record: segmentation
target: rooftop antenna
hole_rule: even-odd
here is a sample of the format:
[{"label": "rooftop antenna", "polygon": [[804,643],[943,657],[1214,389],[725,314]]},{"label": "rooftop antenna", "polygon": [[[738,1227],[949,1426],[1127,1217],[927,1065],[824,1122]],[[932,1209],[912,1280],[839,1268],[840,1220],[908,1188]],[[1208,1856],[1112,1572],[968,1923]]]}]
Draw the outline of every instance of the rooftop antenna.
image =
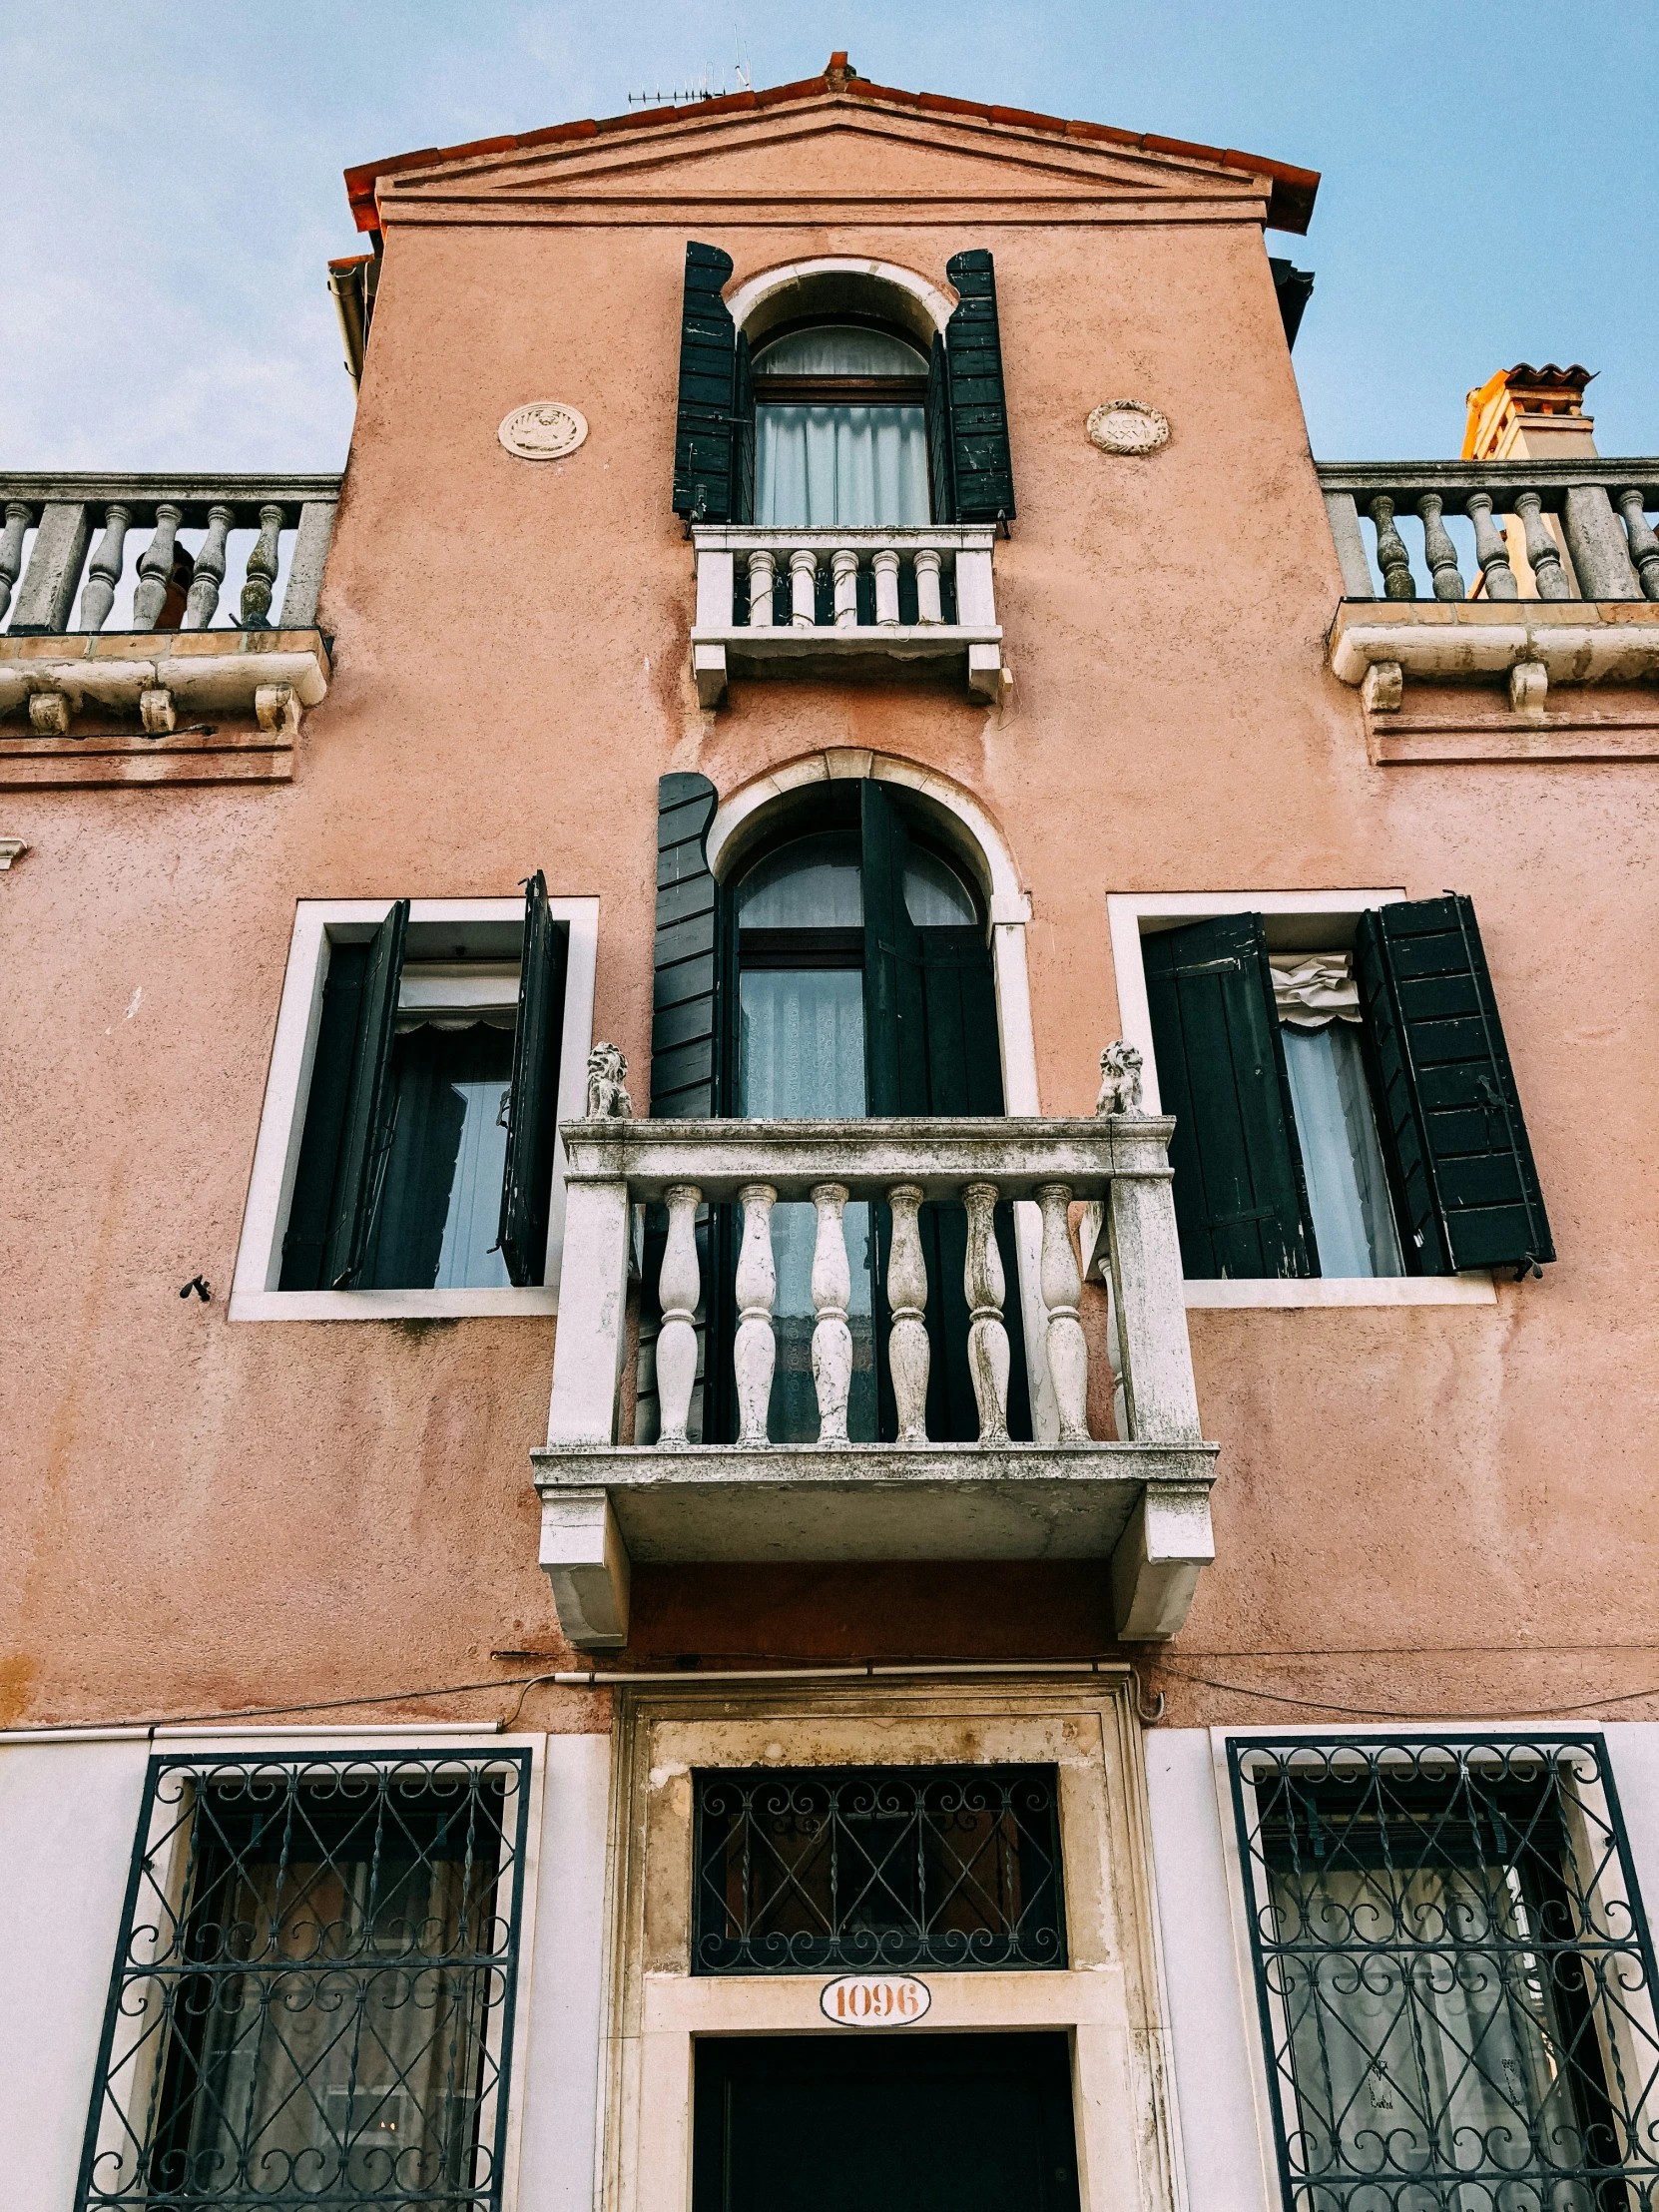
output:
[{"label": "rooftop antenna", "polygon": [[749,58],[734,26],[735,56],[729,81],[706,64],[700,82],[684,87],[665,90],[659,85],[654,89],[630,93],[627,100],[630,108],[647,108],[657,106],[689,106],[725,96],[730,93],[753,91]]}]

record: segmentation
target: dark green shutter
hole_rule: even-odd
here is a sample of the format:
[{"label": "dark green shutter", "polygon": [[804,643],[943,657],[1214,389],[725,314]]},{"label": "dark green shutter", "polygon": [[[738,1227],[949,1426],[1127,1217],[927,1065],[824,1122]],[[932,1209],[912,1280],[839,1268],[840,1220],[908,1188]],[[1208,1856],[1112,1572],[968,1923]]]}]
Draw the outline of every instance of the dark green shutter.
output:
[{"label": "dark green shutter", "polygon": [[733,272],[732,259],[717,248],[690,242],[686,247],[673,497],[673,512],[694,520],[721,523],[731,522],[735,455],[734,421],[737,356],[735,325],[720,290]]},{"label": "dark green shutter", "polygon": [[1146,937],[1143,950],[1162,1110],[1177,1117],[1170,1150],[1176,1211],[1185,1274],[1192,1279],[1311,1277],[1320,1271],[1262,921],[1259,915],[1234,914]]},{"label": "dark green shutter", "polygon": [[1555,1255],[1473,906],[1464,896],[1449,894],[1430,900],[1390,903],[1363,915],[1356,939],[1356,968],[1368,1030],[1379,1126],[1387,1149],[1410,1262],[1423,1274],[1547,1262]]},{"label": "dark green shutter", "polygon": [[[983,933],[975,927],[919,929],[910,919],[902,888],[910,839],[883,787],[867,779],[860,784],[861,860],[864,921],[864,985],[868,1110],[872,1116],[960,1117],[1004,1112],[993,972]],[[920,1209],[919,1227],[928,1280],[926,1319],[931,1351],[926,1420],[931,1439],[970,1441],[978,1436],[977,1409],[967,1358],[969,1315],[963,1284],[967,1221],[961,1205],[928,1203]],[[1009,1431],[1018,1440],[1032,1436],[1012,1205],[1005,1202],[996,1208],[995,1227],[1005,1278],[1004,1322],[1010,1345]],[[873,1208],[877,1254],[875,1320],[878,1401],[882,1436],[896,1434],[896,1414],[885,1357],[890,1314],[884,1292],[891,1214],[884,1205]]]},{"label": "dark green shutter", "polygon": [[948,278],[960,296],[947,322],[946,343],[955,521],[985,523],[1015,516],[1007,408],[1000,348],[993,257],[988,250],[972,250],[955,255],[947,265]]},{"label": "dark green shutter", "polygon": [[511,1281],[515,1286],[540,1285],[544,1280],[554,1154],[569,931],[568,923],[550,916],[544,874],[539,869],[527,882],[518,1007],[515,1025],[511,1085],[507,1101],[507,1139],[498,1242]]},{"label": "dark green shutter", "polygon": [[396,1096],[391,1067],[399,988],[410,902],[397,900],[370,942],[364,971],[328,1235],[320,1273],[324,1288],[351,1289],[361,1274],[376,1216],[395,1122]]},{"label": "dark green shutter", "polygon": [[756,409],[748,335],[740,331],[736,336],[733,435],[733,472],[729,519],[738,525],[754,522],[756,481]]},{"label": "dark green shutter", "polygon": [[956,520],[955,497],[951,471],[952,446],[948,366],[944,338],[935,332],[930,349],[926,397],[926,427],[931,516],[936,524],[947,524]]},{"label": "dark green shutter", "polygon": [[1314,287],[1315,279],[1313,273],[1297,270],[1288,259],[1270,258],[1270,267],[1288,347],[1293,348],[1305,309]]},{"label": "dark green shutter", "polygon": [[657,1118],[707,1118],[717,1113],[717,893],[704,842],[719,800],[714,785],[700,774],[673,774],[659,779],[656,924],[650,1113]]},{"label": "dark green shutter", "polygon": [[333,1210],[333,1199],[357,1033],[362,986],[370,948],[367,943],[330,943],[313,1065],[288,1223],[283,1240],[279,1288],[283,1291],[311,1291],[322,1287],[322,1266]]}]

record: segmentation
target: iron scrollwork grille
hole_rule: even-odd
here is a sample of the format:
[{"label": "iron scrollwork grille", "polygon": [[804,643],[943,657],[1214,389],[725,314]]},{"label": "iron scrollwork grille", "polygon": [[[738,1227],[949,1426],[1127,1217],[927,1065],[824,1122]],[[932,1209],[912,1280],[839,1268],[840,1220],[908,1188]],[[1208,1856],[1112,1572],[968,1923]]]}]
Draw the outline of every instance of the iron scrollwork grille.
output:
[{"label": "iron scrollwork grille", "polygon": [[156,1756],[149,1765],[76,2201],[78,2212],[164,2207],[359,2212],[362,2207],[498,2212],[501,2194],[529,1778],[529,1753],[399,1752]]},{"label": "iron scrollwork grille", "polygon": [[799,1973],[872,1968],[1015,1969],[1064,1967],[1066,1954],[1056,1777],[1054,1768],[1023,1766],[701,1771],[695,1775],[695,1888],[693,1965],[694,1973]]},{"label": "iron scrollwork grille", "polygon": [[1292,2212],[1650,2212],[1659,2200],[1659,2053],[1653,1957],[1603,1739],[1504,1732],[1472,1738],[1229,1740],[1230,1767],[1285,2201]]}]

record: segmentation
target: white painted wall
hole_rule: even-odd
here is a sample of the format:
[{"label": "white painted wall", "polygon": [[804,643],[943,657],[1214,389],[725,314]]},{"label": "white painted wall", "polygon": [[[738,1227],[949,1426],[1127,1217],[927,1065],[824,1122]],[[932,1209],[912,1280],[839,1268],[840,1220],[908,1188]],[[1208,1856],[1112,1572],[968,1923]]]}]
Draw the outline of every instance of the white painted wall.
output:
[{"label": "white painted wall", "polygon": [[149,1749],[144,1740],[0,1747],[0,1895],[6,1900],[7,1941],[0,1996],[0,2194],[8,2212],[62,2212],[73,2203],[96,2058],[110,1984]]},{"label": "white painted wall", "polygon": [[522,2212],[589,2212],[595,2201],[600,2034],[604,1956],[604,1908],[611,1741],[608,1736],[580,1735],[547,1738],[534,1966],[526,2048],[514,2058],[515,2091],[523,2106],[518,2201]]},{"label": "white painted wall", "polygon": [[1229,1888],[1231,1876],[1214,1773],[1216,1746],[1209,1731],[1154,1728],[1144,1737],[1154,1862],[1176,2075],[1177,2103],[1183,2139],[1191,2212],[1278,2212],[1279,2193],[1266,2162],[1252,2083],[1261,2043],[1253,1994],[1241,1978]]}]

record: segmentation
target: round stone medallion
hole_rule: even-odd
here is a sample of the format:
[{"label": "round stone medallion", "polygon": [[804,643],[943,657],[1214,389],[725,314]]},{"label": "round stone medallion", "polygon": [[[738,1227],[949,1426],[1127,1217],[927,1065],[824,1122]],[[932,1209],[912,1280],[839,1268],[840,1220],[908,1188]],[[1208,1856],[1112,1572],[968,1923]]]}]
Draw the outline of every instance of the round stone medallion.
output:
[{"label": "round stone medallion", "polygon": [[1170,423],[1157,409],[1134,399],[1120,398],[1105,402],[1092,410],[1087,419],[1087,436],[1103,452],[1120,455],[1143,455],[1155,451],[1167,443],[1170,435]]},{"label": "round stone medallion", "polygon": [[577,450],[588,435],[588,422],[582,413],[566,403],[546,400],[525,404],[510,412],[499,426],[498,437],[504,448],[515,456],[531,460],[558,460]]}]

